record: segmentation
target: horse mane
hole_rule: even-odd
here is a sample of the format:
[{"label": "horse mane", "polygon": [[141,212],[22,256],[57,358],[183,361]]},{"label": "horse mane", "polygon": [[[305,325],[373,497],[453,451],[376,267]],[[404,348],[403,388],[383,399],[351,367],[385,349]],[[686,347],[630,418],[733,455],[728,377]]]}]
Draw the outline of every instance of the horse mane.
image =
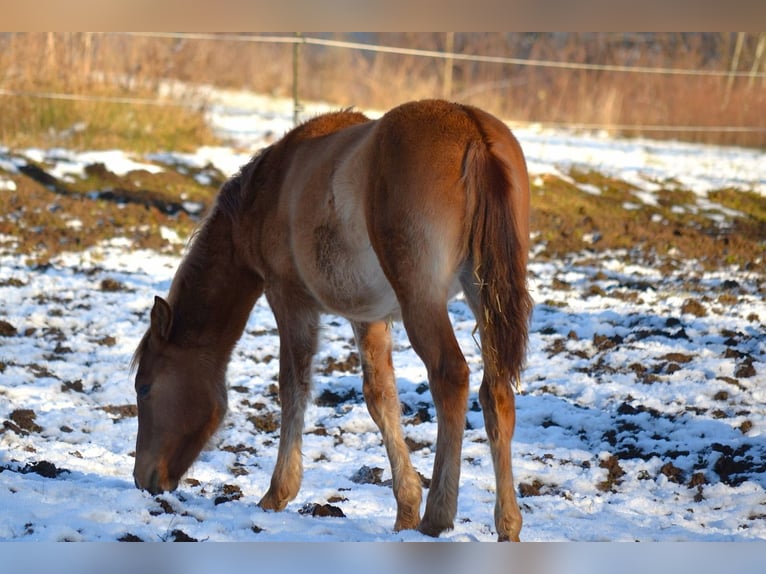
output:
[{"label": "horse mane", "polygon": [[371,121],[367,116],[360,112],[353,110],[353,106],[333,112],[322,114],[309,119],[295,127],[286,134],[280,143],[284,145],[286,143],[293,144],[299,141],[321,137],[338,131],[345,128]]},{"label": "horse mane", "polygon": [[[292,129],[278,142],[260,150],[230,178],[226,180],[219,190],[213,207],[193,231],[187,242],[186,253],[174,279],[169,298],[173,299],[174,287],[189,281],[193,277],[205,266],[206,251],[195,247],[199,242],[207,243],[206,235],[217,217],[224,216],[231,224],[236,225],[240,217],[252,203],[258,190],[264,187],[270,170],[259,169],[265,160],[274,155],[279,162],[278,154],[274,154],[275,149],[292,145],[300,141],[322,137],[347,127],[369,122],[370,118],[350,107],[335,112],[327,113],[309,119]],[[148,345],[150,330],[147,331],[137,346],[130,363],[130,371],[135,372]]]},{"label": "horse mane", "polygon": [[[253,170],[260,161],[266,150],[262,150],[236,174],[225,182],[221,187],[216,197],[215,203],[203,219],[195,227],[187,241],[185,249],[186,253],[179,267],[172,283],[169,298],[173,297],[174,287],[188,282],[206,267],[206,249],[195,248],[202,238],[202,244],[208,241],[204,236],[208,233],[215,219],[222,215],[233,223],[241,212],[245,196],[245,188],[242,184],[243,175]],[[148,345],[150,334],[149,328],[139,343],[131,359],[130,366],[131,373],[136,370]]]}]

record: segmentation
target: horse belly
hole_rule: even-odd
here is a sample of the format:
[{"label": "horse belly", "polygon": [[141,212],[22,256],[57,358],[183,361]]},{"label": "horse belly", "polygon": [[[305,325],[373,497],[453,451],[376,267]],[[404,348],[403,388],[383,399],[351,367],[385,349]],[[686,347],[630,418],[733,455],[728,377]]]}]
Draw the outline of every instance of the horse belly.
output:
[{"label": "horse belly", "polygon": [[314,259],[305,266],[304,281],[325,310],[358,321],[373,321],[399,315],[399,308],[395,293],[385,276],[374,251],[368,240],[344,237],[339,228],[331,225],[319,225],[314,232]]}]

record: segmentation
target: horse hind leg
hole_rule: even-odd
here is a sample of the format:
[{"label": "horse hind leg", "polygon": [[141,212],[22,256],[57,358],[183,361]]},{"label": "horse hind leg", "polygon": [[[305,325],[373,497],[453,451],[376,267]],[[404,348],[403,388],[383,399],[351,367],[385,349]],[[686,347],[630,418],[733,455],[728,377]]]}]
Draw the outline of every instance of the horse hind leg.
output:
[{"label": "horse hind leg", "polygon": [[391,466],[394,496],[397,502],[397,515],[393,530],[414,529],[419,524],[422,489],[419,477],[411,464],[408,448],[403,438],[401,424],[401,409],[393,371],[390,326],[387,321],[378,321],[373,323],[355,323],[353,326],[360,353],[363,372],[363,393],[370,415],[380,430]]},{"label": "horse hind leg", "polygon": [[[518,541],[522,523],[522,518],[517,501],[513,482],[511,446],[515,424],[515,398],[509,377],[502,373],[506,370],[490,368],[490,357],[482,344],[482,353],[485,367],[479,394],[479,400],[481,405],[492,458],[496,482],[496,501],[494,513],[494,519],[499,541]],[[460,276],[466,298],[475,316],[481,318],[478,290],[471,273],[467,272]],[[483,342],[484,338],[480,331],[480,336]]]},{"label": "horse hind leg", "polygon": [[514,392],[508,380],[501,380],[485,374],[480,390],[479,398],[483,411],[486,429],[489,441],[496,481],[496,502],[494,516],[499,541],[518,541],[522,523],[522,518],[516,498],[512,474],[511,447],[515,423],[515,401]]},{"label": "horse hind leg", "polygon": [[278,454],[269,489],[260,501],[259,506],[266,510],[283,510],[289,501],[296,497],[301,484],[303,471],[301,447],[305,412],[311,389],[311,374],[312,360],[316,350],[318,331],[318,314],[313,311],[300,312],[294,309],[289,311],[272,298],[269,299],[277,321],[280,338],[279,394],[281,406],[281,421]]},{"label": "horse hind leg", "polygon": [[402,301],[403,321],[413,348],[423,361],[427,369],[430,387],[437,415],[437,436],[433,472],[424,514],[418,528],[423,533],[434,537],[453,527],[457,509],[462,443],[467,405],[469,370],[454,334],[447,311],[446,295],[434,302],[416,301]]}]

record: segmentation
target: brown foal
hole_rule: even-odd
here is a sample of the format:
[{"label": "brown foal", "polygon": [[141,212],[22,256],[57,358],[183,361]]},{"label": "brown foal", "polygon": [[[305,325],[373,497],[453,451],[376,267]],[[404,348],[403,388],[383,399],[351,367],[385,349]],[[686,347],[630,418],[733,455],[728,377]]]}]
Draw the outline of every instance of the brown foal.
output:
[{"label": "brown foal", "polygon": [[[215,205],[196,234],[176,274],[166,300],[156,296],[149,328],[134,356],[139,421],[134,474],[136,485],[153,493],[173,489],[222,421],[226,410],[225,371],[255,301],[264,293],[276,318],[280,339],[279,393],[282,411],[278,457],[269,488],[259,503],[263,509],[281,510],[297,495],[302,479],[301,445],[305,410],[310,396],[312,359],[317,347],[319,313],[338,313],[352,323],[362,362],[364,399],[379,430],[391,465],[397,512],[394,529],[417,529],[433,537],[452,527],[456,515],[463,433],[467,404],[469,371],[448,317],[447,301],[462,289],[477,320],[485,369],[479,395],[496,478],[495,524],[499,540],[518,540],[522,522],[512,478],[511,445],[515,422],[514,384],[519,380],[526,350],[531,302],[526,286],[529,228],[529,194],[526,164],[518,142],[502,122],[477,108],[435,100],[403,104],[373,122],[360,113],[346,111],[322,115],[299,126],[257,155],[222,186]],[[402,435],[401,412],[392,364],[390,321],[401,318],[412,345],[426,366],[438,422],[433,475],[424,512],[421,519],[421,485]]]}]

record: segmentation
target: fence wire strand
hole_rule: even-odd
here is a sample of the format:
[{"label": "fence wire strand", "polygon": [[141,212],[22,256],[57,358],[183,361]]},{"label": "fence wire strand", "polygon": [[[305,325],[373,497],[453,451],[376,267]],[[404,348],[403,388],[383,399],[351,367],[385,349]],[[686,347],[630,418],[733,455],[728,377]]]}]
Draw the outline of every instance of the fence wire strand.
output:
[{"label": "fence wire strand", "polygon": [[[310,45],[451,60],[576,70],[668,75],[722,77],[730,78],[745,77],[751,81],[757,78],[766,78],[766,73],[712,70],[699,70],[657,67],[591,64],[545,60],[464,54],[450,51],[423,50],[326,39],[301,35],[290,36],[278,35],[264,35],[163,32],[102,32],[103,35],[195,40],[304,45]],[[559,128],[594,131],[599,130],[653,132],[766,133],[766,126],[737,126],[626,124],[526,121],[509,121],[508,125],[521,128],[532,126],[555,129]],[[100,96],[54,92],[39,92],[11,90],[0,87],[0,96],[11,97],[20,97],[124,104],[185,107],[198,107],[204,105],[205,101],[164,98],[151,98],[116,96]]]}]

